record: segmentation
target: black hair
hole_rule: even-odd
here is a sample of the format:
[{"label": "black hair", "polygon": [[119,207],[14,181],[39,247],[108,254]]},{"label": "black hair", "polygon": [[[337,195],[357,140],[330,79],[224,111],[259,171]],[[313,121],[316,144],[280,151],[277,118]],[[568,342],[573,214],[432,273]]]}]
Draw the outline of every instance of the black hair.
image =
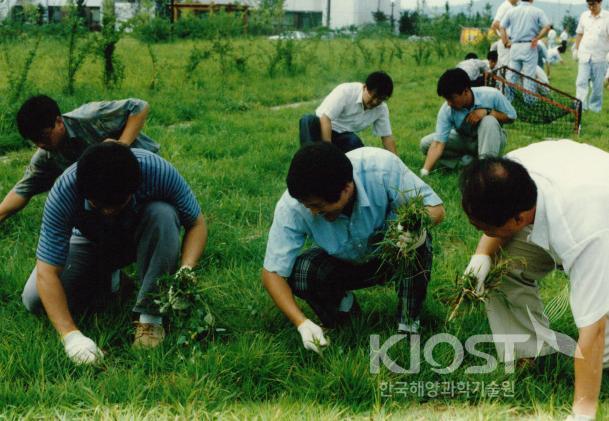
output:
[{"label": "black hair", "polygon": [[516,217],[522,212],[532,209],[536,205],[537,197],[537,187],[525,168],[520,164],[507,158],[497,157],[488,157],[474,162],[464,169],[460,177],[460,188],[462,195],[462,207],[469,218],[483,223],[493,227],[501,227],[512,218]]},{"label": "black hair", "polygon": [[437,95],[449,99],[454,94],[461,94],[467,89],[471,89],[471,82],[467,73],[463,69],[457,68],[446,70],[439,79],[437,85]]},{"label": "black hair", "polygon": [[390,76],[386,73],[382,71],[377,71],[368,75],[365,82],[368,91],[373,92],[379,97],[388,98],[392,96],[393,90],[393,82]]},{"label": "black hair", "polygon": [[32,96],[24,102],[17,113],[16,119],[19,132],[23,138],[33,141],[40,139],[44,130],[55,127],[57,117],[61,115],[59,107],[56,101],[45,95]]},{"label": "black hair", "polygon": [[478,57],[478,55],[477,54],[473,52],[466,53],[465,60],[472,59],[477,59]]},{"label": "black hair", "polygon": [[97,201],[104,205],[112,206],[124,203],[131,194],[135,193],[141,182],[141,171],[139,163],[130,148],[117,142],[107,141],[88,147],[77,162],[77,187],[80,193],[87,199]]},{"label": "black hair", "polygon": [[566,45],[565,44],[561,44],[557,49],[560,54],[561,54],[565,53],[566,49]]},{"label": "black hair", "polygon": [[312,198],[319,198],[329,203],[334,203],[338,201],[343,190],[347,184],[353,180],[353,168],[351,162],[339,148],[329,143],[323,142],[318,142],[303,147],[293,156],[288,172],[286,181],[290,195],[300,201]]},{"label": "black hair", "polygon": [[496,50],[492,50],[487,53],[487,59],[489,60],[496,61],[494,62],[498,61],[498,53]]}]

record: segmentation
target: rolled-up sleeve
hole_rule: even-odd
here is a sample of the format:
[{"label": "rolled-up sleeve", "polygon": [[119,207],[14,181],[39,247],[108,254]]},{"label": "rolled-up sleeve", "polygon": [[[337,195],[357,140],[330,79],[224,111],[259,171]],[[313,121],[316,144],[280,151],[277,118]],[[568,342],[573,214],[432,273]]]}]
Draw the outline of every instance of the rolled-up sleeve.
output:
[{"label": "rolled-up sleeve", "polygon": [[401,205],[416,197],[421,196],[425,206],[436,206],[443,203],[442,199],[438,196],[432,188],[423,181],[403,163],[397,156],[393,161],[392,169],[388,174],[386,178],[386,190],[388,191],[392,210],[394,210]]},{"label": "rolled-up sleeve", "polygon": [[292,211],[280,200],[275,210],[273,221],[269,234],[264,261],[264,268],[270,272],[274,272],[283,277],[289,277],[291,273],[297,257],[305,242],[306,235],[303,229],[298,226],[299,215]]},{"label": "rolled-up sleeve", "polygon": [[338,118],[342,113],[344,109],[346,101],[345,98],[345,91],[340,85],[333,89],[331,93],[327,96],[316,110],[316,115],[320,117],[325,114],[331,120]]},{"label": "rolled-up sleeve", "polygon": [[508,99],[498,91],[497,92],[494,103],[494,109],[505,114],[512,120],[516,120],[517,116],[517,113],[515,109]]},{"label": "rolled-up sleeve", "polygon": [[435,140],[443,143],[447,143],[451,129],[453,129],[453,124],[450,118],[450,107],[445,102],[441,107],[437,115],[436,128],[434,141]]},{"label": "rolled-up sleeve", "polygon": [[574,319],[578,328],[588,326],[596,322],[609,313],[609,261],[606,257],[609,253],[609,229],[596,234],[594,238],[590,239],[584,247],[579,248],[579,254],[573,258],[574,263],[569,269],[569,276],[571,284],[570,293],[570,301]]},{"label": "rolled-up sleeve", "polygon": [[54,182],[62,173],[62,169],[55,165],[48,156],[48,152],[38,149],[27,166],[23,177],[17,182],[13,189],[15,193],[25,198],[30,198],[36,195],[50,190]]},{"label": "rolled-up sleeve", "polygon": [[393,135],[392,133],[389,115],[389,110],[387,105],[384,103],[379,106],[379,117],[375,121],[373,125],[373,133],[377,136],[384,137]]}]

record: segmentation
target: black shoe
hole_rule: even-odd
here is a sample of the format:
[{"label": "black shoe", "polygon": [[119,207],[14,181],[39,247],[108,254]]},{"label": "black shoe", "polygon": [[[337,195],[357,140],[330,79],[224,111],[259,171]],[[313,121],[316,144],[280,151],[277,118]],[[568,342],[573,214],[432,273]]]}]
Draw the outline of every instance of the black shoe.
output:
[{"label": "black shoe", "polygon": [[353,302],[350,310],[345,312],[346,311],[337,311],[337,317],[336,326],[341,326],[350,323],[354,318],[358,318],[361,314],[361,309],[356,299],[355,295],[353,295]]}]

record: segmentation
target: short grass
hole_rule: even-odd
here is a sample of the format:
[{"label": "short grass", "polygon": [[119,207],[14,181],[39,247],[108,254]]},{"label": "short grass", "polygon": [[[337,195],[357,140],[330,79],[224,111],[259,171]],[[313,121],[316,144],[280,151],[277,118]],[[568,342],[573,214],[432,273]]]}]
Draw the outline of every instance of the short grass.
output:
[{"label": "short grass", "polygon": [[[274,44],[261,39],[235,41],[232,47],[248,56],[245,72],[230,67],[221,72],[218,56],[203,62],[188,78],[184,70],[194,41],[153,45],[160,64],[159,87],[150,91],[151,66],[145,45],[129,38],[120,41],[117,53],[126,66],[126,78],[121,88],[103,90],[101,61],[89,58],[77,78],[75,96],[64,95],[66,44],[56,39],[43,39],[21,100],[33,92],[55,96],[65,111],[87,101],[135,96],[148,100],[153,108],[144,131],[162,143],[162,155],[177,167],[193,187],[210,225],[209,244],[197,272],[202,282],[212,287],[209,298],[219,324],[228,332],[201,344],[201,352],[194,357],[174,345],[175,337],[170,335],[162,347],[149,353],[131,350],[132,331],[128,300],[114,304],[106,311],[79,321],[82,330],[108,352],[103,365],[96,367],[74,367],[65,356],[59,340],[48,321],[26,313],[19,296],[33,265],[44,196],[36,197],[27,209],[0,227],[0,416],[8,418],[248,418],[271,419],[277,418],[338,419],[344,418],[479,419],[552,419],[568,413],[572,395],[573,363],[564,356],[548,357],[543,365],[506,374],[501,369],[486,375],[467,374],[465,369],[483,362],[467,353],[462,367],[451,374],[439,375],[424,361],[418,373],[400,376],[382,368],[379,374],[370,374],[370,335],[377,334],[384,340],[394,333],[396,298],[392,287],[379,287],[357,293],[363,312],[353,327],[327,333],[332,344],[322,357],[303,350],[298,333],[275,307],[261,285],[259,276],[275,203],[285,188],[284,180],[290,158],[297,149],[298,117],[310,111],[337,83],[363,79],[371,71],[382,68],[393,76],[396,90],[388,104],[401,158],[416,172],[424,162],[418,148],[419,139],[434,130],[436,112],[442,101],[435,94],[435,82],[443,70],[454,65],[465,54],[461,47],[450,48],[450,57],[434,57],[431,64],[416,66],[410,43],[364,40],[365,51],[349,40],[297,42],[292,69],[280,65],[273,79],[267,74]],[[432,280],[422,317],[424,329],[422,340],[443,331],[464,340],[472,335],[490,332],[483,311],[477,311],[445,326],[448,308],[437,300],[434,293],[465,268],[479,236],[461,212],[456,173],[437,172],[428,181],[444,200],[448,217],[435,231],[435,254]],[[515,382],[513,397],[397,395],[383,397],[386,382]],[[0,194],[5,194],[21,175],[34,149],[23,146],[11,123],[18,102],[5,104],[0,119],[0,145],[6,153],[0,157]],[[580,140],[608,150],[607,111],[585,115]],[[6,72],[18,71],[31,41],[27,39],[5,44],[10,50],[11,66],[0,63],[0,91],[8,92]],[[567,63],[553,68],[552,83],[573,94],[576,65],[567,58]],[[508,150],[538,139],[533,128],[527,133],[508,129]],[[550,298],[564,287],[565,277],[554,273],[543,282],[543,297]],[[408,367],[409,351],[402,341],[390,353],[401,365]],[[453,359],[450,347],[438,346],[433,355],[444,367]],[[557,328],[575,337],[576,329],[568,314],[553,324]],[[369,130],[362,135],[367,145],[381,146]],[[295,107],[274,107],[297,102],[305,103]],[[609,385],[603,385],[602,398],[608,395]],[[198,48],[210,48],[203,41]]]}]

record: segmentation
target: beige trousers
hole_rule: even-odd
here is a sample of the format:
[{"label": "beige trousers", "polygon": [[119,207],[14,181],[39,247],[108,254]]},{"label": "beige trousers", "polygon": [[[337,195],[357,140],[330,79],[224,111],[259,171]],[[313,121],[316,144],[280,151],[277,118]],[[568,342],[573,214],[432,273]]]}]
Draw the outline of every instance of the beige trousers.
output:
[{"label": "beige trousers", "polygon": [[[518,340],[513,346],[513,354],[509,348],[506,356],[506,341],[496,341],[495,344],[499,360],[504,362],[546,355],[559,351],[567,354],[574,351],[574,343],[578,338],[571,339],[564,334],[551,330],[549,321],[544,312],[544,307],[539,294],[538,281],[557,267],[555,260],[548,252],[534,244],[527,242],[527,238],[530,233],[530,226],[515,235],[503,248],[504,255],[512,261],[508,273],[497,288],[490,293],[486,305],[486,312],[493,335],[519,335]],[[606,368],[609,364],[609,324],[607,322],[604,362]],[[528,340],[521,340],[528,335]]]}]

